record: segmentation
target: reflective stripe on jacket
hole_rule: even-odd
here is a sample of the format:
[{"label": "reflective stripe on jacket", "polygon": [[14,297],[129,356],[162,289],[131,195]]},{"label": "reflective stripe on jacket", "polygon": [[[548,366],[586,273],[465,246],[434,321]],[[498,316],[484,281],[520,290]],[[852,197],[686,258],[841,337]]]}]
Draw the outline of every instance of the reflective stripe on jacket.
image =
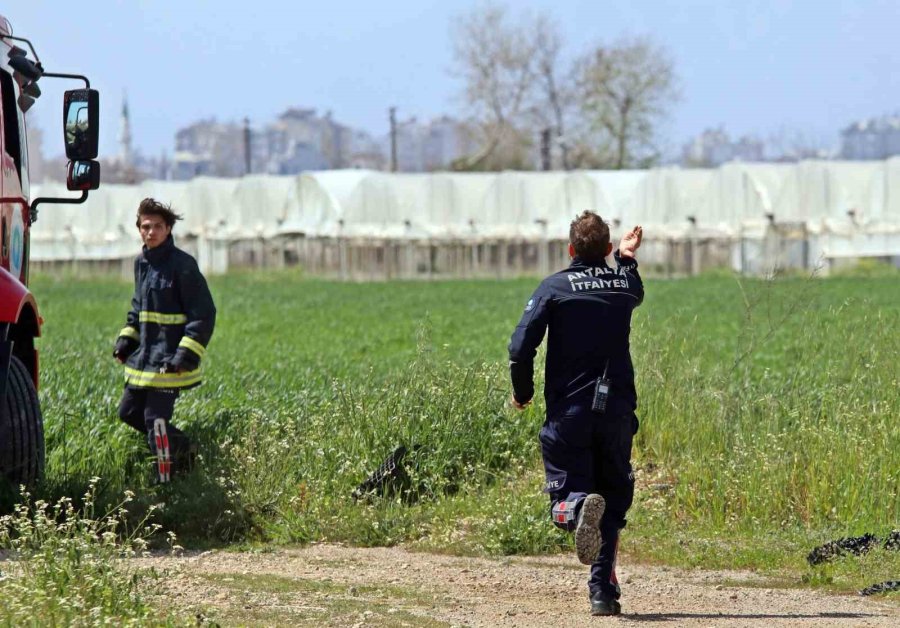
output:
[{"label": "reflective stripe on jacket", "polygon": [[[136,258],[134,267],[135,289],[125,325],[118,337],[128,339],[130,347],[125,367],[125,379],[128,386],[138,388],[188,388],[198,385],[202,378],[201,362],[214,329],[216,310],[206,282],[193,257],[176,247],[171,236],[164,243],[153,249],[144,248],[142,254]],[[169,366],[169,372],[160,373],[164,366]],[[179,367],[181,372],[170,372]]]}]

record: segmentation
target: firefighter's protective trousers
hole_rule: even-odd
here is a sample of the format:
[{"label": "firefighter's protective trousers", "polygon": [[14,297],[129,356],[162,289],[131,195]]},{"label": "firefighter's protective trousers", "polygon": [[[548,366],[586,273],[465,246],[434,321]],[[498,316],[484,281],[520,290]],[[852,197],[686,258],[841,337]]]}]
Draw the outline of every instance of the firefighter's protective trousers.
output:
[{"label": "firefighter's protective trousers", "polygon": [[118,414],[122,421],[145,435],[151,454],[156,455],[156,441],[154,437],[154,422],[158,419],[164,419],[166,426],[171,457],[176,463],[176,469],[186,463],[190,447],[190,442],[187,436],[171,423],[175,404],[180,392],[176,389],[139,389],[126,387],[119,405]]}]

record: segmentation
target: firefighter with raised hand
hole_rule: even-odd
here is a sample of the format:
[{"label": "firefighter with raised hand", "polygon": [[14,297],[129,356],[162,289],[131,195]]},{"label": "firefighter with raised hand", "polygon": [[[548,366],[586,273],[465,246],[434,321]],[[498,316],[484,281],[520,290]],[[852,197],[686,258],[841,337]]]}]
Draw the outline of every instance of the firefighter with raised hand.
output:
[{"label": "firefighter with raised hand", "polygon": [[635,255],[642,241],[642,228],[638,225],[624,235],[614,256],[615,266],[606,261],[612,250],[608,225],[594,212],[585,211],[570,224],[569,244],[570,267],[545,278],[526,305],[522,317],[511,338],[509,350],[513,406],[521,410],[531,403],[534,392],[533,359],[548,328],[544,393],[547,416],[539,434],[553,524],[575,534],[576,555],[582,563],[591,565],[589,592],[592,615],[613,615],[621,613],[620,590],[614,570],[620,529],[626,525],[625,516],[633,500],[634,478],[630,461],[633,436],[638,428],[634,375],[629,346],[632,311],[642,302],[644,293]]},{"label": "firefighter with raised hand", "polygon": [[120,333],[112,355],[125,366],[125,390],[118,409],[121,420],[146,435],[151,452],[156,456],[156,466],[159,482],[168,482],[173,474],[188,472],[196,451],[188,437],[171,423],[175,402],[181,390],[200,385],[202,376],[201,364],[214,329],[216,310],[206,282],[194,258],[175,246],[171,230],[180,217],[168,206],[147,197],[140,203],[137,213],[137,224],[144,246],[134,265],[135,288],[125,326]]}]

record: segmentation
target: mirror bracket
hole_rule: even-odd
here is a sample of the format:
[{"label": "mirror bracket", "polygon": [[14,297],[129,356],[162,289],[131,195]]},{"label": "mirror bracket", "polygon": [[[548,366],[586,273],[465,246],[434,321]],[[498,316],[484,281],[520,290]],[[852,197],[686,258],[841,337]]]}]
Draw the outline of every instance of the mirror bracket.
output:
[{"label": "mirror bracket", "polygon": [[38,205],[45,202],[49,202],[57,204],[80,204],[85,202],[88,197],[88,191],[84,190],[79,198],[65,197],[39,197],[34,199],[30,205],[29,218],[29,225],[34,224],[37,220],[38,213],[37,208]]},{"label": "mirror bracket", "polygon": [[34,56],[36,64],[40,66],[40,60],[30,40],[22,37],[14,36],[10,34],[0,34],[0,39],[7,39],[26,43]]},{"label": "mirror bracket", "polygon": [[11,35],[1,34],[0,39],[5,39],[23,42],[28,46],[34,56],[36,65],[41,71],[41,77],[62,78],[81,80],[85,83],[85,88],[89,90],[90,86],[89,80],[85,75],[62,73],[54,73],[44,71],[37,53],[32,44],[28,39]]},{"label": "mirror bracket", "polygon": [[85,83],[85,89],[90,89],[90,84],[89,79],[83,75],[63,73],[58,73],[44,72],[42,77],[61,78],[81,80]]}]

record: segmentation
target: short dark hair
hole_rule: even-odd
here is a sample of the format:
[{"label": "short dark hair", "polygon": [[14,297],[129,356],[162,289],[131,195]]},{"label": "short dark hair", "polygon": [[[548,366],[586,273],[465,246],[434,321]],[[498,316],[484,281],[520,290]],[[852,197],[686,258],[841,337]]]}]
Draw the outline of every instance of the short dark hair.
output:
[{"label": "short dark hair", "polygon": [[149,197],[142,200],[138,208],[137,213],[136,226],[140,227],[141,216],[154,215],[161,217],[169,228],[174,226],[176,221],[181,220],[183,217],[172,210],[171,206],[162,203]]},{"label": "short dark hair", "polygon": [[582,214],[576,217],[570,224],[569,240],[575,250],[575,255],[585,262],[590,263],[599,263],[605,258],[610,240],[610,233],[608,224],[604,222],[599,215],[586,209]]}]

